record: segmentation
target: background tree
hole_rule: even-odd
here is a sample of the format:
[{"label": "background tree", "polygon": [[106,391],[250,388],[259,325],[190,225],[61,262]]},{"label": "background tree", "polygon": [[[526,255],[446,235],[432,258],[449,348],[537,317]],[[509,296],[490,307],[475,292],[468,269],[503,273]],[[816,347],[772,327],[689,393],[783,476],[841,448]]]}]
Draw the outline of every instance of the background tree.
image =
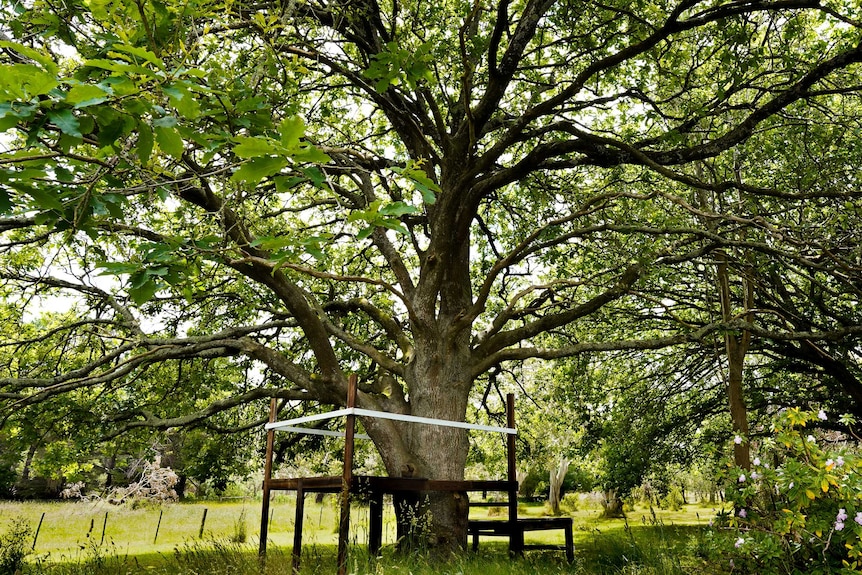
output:
[{"label": "background tree", "polygon": [[[801,143],[804,131],[858,133],[859,18],[854,6],[798,0],[763,2],[570,2],[566,0],[403,2],[317,0],[263,3],[85,2],[3,3],[0,126],[18,137],[2,158],[0,205],[7,303],[23,318],[40,299],[58,294],[81,302],[58,327],[8,341],[21,356],[54,336],[75,347],[80,363],[32,362],[1,380],[4,420],[23,410],[96,396],[115,385],[133,385],[152,365],[189,359],[248,358],[269,375],[259,383],[195,404],[194,389],[179,385],[162,398],[165,411],[140,410],[132,401],[105,414],[106,433],[194,424],[264,397],[341,403],[349,371],[362,377],[359,406],[447,419],[463,420],[474,382],[503,362],[567,357],[586,352],[656,349],[706,340],[729,329],[786,346],[810,340],[852,349],[860,330],[851,316],[822,315],[805,330],[744,308],[742,316],[714,317],[712,308],[666,297],[716,254],[745,254],[732,268],[762,255],[763,269],[827,286],[829,300],[856,301],[859,265],[849,241],[859,226],[829,227],[812,238],[764,207],[785,202],[801,213],[859,197],[839,163],[818,164],[833,144],[814,138],[804,157],[789,157],[784,142]],[[462,477],[468,451],[466,434],[452,429],[364,420],[389,473],[455,479]],[[431,495],[432,543],[451,548],[465,542],[466,511],[452,496]],[[832,177],[813,186],[786,187],[784,167],[802,175],[833,167]],[[699,191],[749,200],[720,211],[693,202]],[[840,154],[858,166],[858,143]],[[709,178],[698,175],[704,163],[716,165]],[[694,223],[712,221],[723,234]]]}]

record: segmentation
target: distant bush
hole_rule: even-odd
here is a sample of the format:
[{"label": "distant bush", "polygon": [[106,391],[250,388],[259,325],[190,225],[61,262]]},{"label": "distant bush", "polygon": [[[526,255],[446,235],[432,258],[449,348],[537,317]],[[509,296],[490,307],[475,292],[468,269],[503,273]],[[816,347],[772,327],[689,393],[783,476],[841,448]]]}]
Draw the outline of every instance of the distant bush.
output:
[{"label": "distant bush", "polygon": [[566,493],[563,497],[560,503],[561,510],[565,513],[572,513],[577,511],[579,506],[580,500],[580,495],[577,493]]},{"label": "distant bush", "polygon": [[684,502],[684,500],[681,489],[677,486],[672,486],[667,494],[661,499],[660,504],[661,508],[673,511],[678,511],[682,509]]}]

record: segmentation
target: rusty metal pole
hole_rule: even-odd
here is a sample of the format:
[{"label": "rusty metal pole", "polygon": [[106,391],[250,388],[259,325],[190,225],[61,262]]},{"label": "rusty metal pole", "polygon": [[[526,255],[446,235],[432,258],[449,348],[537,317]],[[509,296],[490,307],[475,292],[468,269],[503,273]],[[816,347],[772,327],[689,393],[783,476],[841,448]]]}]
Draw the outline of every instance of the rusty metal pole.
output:
[{"label": "rusty metal pole", "polygon": [[[274,437],[274,430],[271,429],[267,431],[266,451],[262,498],[262,506],[259,549],[259,556],[264,559],[266,552],[267,541],[268,535],[268,525],[270,501],[270,481],[272,472]],[[271,398],[270,406],[269,421],[271,423],[275,422],[277,402],[276,398]]]},{"label": "rusty metal pole", "polygon": [[[355,419],[354,414],[349,414],[346,419],[345,438],[340,515],[338,549],[337,553],[338,575],[345,575],[347,567],[346,554],[349,534],[350,492],[353,476],[353,466]],[[351,374],[348,380],[347,408],[355,407],[356,399],[357,375]]]}]

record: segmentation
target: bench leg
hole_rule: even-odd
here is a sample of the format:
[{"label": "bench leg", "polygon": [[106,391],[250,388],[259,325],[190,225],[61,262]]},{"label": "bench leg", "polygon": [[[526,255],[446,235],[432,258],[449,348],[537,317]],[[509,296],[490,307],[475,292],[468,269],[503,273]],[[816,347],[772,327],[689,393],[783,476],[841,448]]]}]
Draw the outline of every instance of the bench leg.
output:
[{"label": "bench leg", "polygon": [[304,503],[305,495],[303,487],[301,485],[296,491],[296,502],[294,532],[294,542],[292,552],[291,569],[291,573],[299,573],[300,569],[303,522],[304,514]]},{"label": "bench leg", "polygon": [[369,553],[372,557],[378,555],[382,545],[382,526],[383,504],[383,493],[375,491],[371,493],[369,508]]},{"label": "bench leg", "polygon": [[473,531],[472,534],[472,551],[474,552],[478,552],[479,542],[479,535],[478,531]]},{"label": "bench leg", "polygon": [[519,556],[523,556],[524,550],[524,530],[516,526],[510,533],[510,544],[509,546],[510,554]]},{"label": "bench leg", "polygon": [[570,524],[565,527],[565,536],[566,556],[567,560],[570,564],[574,562],[574,549],[573,536],[572,525]]}]

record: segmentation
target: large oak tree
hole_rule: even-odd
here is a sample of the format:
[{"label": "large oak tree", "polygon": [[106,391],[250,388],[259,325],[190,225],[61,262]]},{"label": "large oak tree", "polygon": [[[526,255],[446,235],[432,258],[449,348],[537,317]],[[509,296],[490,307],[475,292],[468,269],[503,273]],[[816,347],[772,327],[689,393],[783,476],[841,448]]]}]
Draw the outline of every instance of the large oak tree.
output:
[{"label": "large oak tree", "polygon": [[[504,362],[565,357],[588,351],[653,349],[684,344],[707,348],[750,337],[827,369],[849,372],[846,386],[859,386],[852,350],[861,330],[854,309],[859,297],[859,116],[860,8],[855,2],[803,0],[749,1],[446,0],[441,2],[356,0],[211,1],[3,0],[0,128],[17,137],[0,159],[4,291],[10,320],[29,328],[8,335],[0,399],[6,420],[46,401],[103,398],[105,435],[142,427],[194,425],[215,414],[265,397],[342,403],[349,371],[361,374],[359,406],[461,421],[476,380]],[[389,473],[453,479],[463,477],[468,441],[462,430],[364,420]],[[179,384],[146,410],[129,400],[147,367],[163,362],[238,356],[256,360],[265,373],[259,382],[203,403],[187,400],[197,392]],[[467,513],[456,497],[432,495],[433,541],[445,547],[464,545]],[[681,296],[723,265],[725,306]],[[76,350],[76,362],[42,361],[26,352],[52,342]],[[54,302],[72,308],[61,323],[33,322],[35,304]],[[768,278],[771,291],[752,298],[753,278]],[[844,357],[822,350],[836,344]]]}]

